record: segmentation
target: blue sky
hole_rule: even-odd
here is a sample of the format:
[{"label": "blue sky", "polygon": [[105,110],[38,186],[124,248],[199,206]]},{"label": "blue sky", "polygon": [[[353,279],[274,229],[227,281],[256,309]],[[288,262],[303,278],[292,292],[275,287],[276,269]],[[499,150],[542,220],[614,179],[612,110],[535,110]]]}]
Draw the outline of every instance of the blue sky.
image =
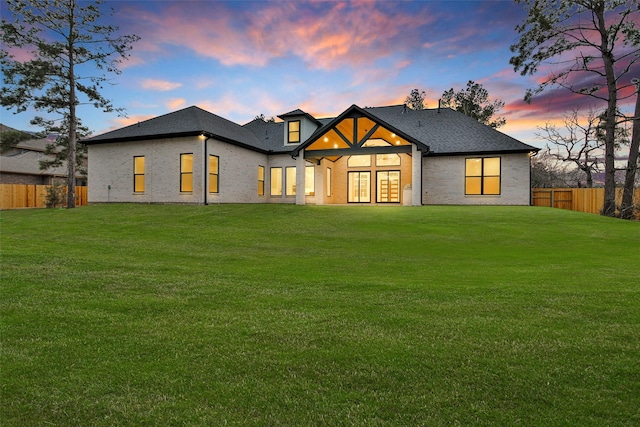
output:
[{"label": "blue sky", "polygon": [[[141,37],[131,53],[131,58],[121,66],[122,73],[103,92],[116,106],[126,108],[129,117],[107,114],[88,106],[81,106],[79,116],[96,134],[193,105],[244,125],[259,114],[271,117],[299,108],[317,117],[333,117],[354,103],[362,107],[401,104],[413,88],[426,91],[427,108],[435,108],[443,92],[449,88],[463,89],[469,79],[481,84],[489,91],[490,98],[503,100],[506,105],[500,113],[508,121],[501,131],[532,145],[544,145],[535,137],[536,127],[562,119],[562,114],[581,103],[584,110],[594,103],[590,98],[572,96],[564,91],[549,91],[529,105],[522,101],[526,89],[533,87],[543,75],[524,77],[515,72],[509,63],[511,45],[518,41],[515,27],[525,16],[521,6],[511,1],[355,1],[349,2],[327,1],[207,1],[109,0],[104,4],[115,9],[109,21],[119,26],[121,34],[135,34]],[[30,111],[16,115],[1,109],[2,123],[22,130],[35,130],[28,122],[35,113]],[[2,3],[3,17],[7,13],[6,4]]]}]

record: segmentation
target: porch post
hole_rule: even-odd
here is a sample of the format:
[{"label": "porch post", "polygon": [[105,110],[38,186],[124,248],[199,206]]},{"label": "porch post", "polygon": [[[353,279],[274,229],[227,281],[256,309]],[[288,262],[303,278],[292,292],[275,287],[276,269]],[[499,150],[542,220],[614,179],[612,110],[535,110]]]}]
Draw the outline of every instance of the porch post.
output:
[{"label": "porch post", "polygon": [[301,149],[296,160],[296,205],[305,205],[305,169],[306,163],[304,157],[304,149]]},{"label": "porch post", "polygon": [[422,152],[418,148],[416,144],[412,144],[412,206],[422,206]]}]

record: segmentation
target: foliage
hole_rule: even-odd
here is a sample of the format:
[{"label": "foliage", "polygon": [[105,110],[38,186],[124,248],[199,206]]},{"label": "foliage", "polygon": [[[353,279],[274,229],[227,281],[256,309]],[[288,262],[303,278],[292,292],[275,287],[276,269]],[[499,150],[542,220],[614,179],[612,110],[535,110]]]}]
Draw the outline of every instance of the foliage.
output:
[{"label": "foliage", "polygon": [[266,118],[263,112],[261,114],[256,116],[254,119],[255,120],[261,120],[267,123],[275,123],[275,119],[273,116],[269,118]]},{"label": "foliage", "polygon": [[[63,120],[59,127],[54,121],[46,121],[40,117],[32,121],[32,123],[43,127],[57,136],[54,142],[46,145],[45,154],[52,157],[45,158],[44,160],[40,160],[40,170],[46,170],[55,167],[62,167],[69,157],[69,136],[68,120]],[[76,146],[76,171],[78,175],[86,176],[85,162],[87,153],[87,146],[77,141]],[[89,129],[81,124],[80,118],[78,121],[76,132],[78,136],[78,140],[88,137],[90,133]]]},{"label": "foliage", "polygon": [[619,99],[625,91],[633,86],[631,76],[640,57],[640,28],[637,23],[638,0],[610,0],[604,1],[566,0],[547,2],[536,0],[515,0],[524,6],[527,16],[521,25],[515,26],[520,38],[510,49],[516,54],[509,60],[515,71],[520,71],[522,75],[534,75],[544,63],[553,65],[538,87],[526,91],[525,100],[531,101],[533,96],[552,86],[558,86],[574,93],[589,96],[606,104],[605,135],[605,202],[602,214],[610,216],[615,215],[615,132]]},{"label": "foliage", "polygon": [[417,89],[413,89],[410,94],[405,100],[405,104],[412,110],[421,110],[425,109],[425,99],[426,95],[425,91],[420,91]]},{"label": "foliage", "polygon": [[[0,105],[16,109],[18,113],[26,111],[29,106],[53,116],[65,124],[56,126],[66,128],[68,179],[67,207],[75,207],[75,179],[77,132],[78,121],[76,110],[79,105],[87,104],[107,112],[123,112],[101,94],[102,85],[109,83],[107,73],[120,74],[118,67],[139,37],[132,35],[116,36],[117,27],[99,23],[102,17],[101,0],[91,3],[72,0],[7,0],[7,5],[13,20],[2,19],[2,49],[0,53],[0,64],[3,70],[3,86],[0,90]],[[20,60],[14,55],[18,51],[29,54],[28,59]],[[38,117],[33,121],[49,125],[55,122]],[[47,127],[44,132],[53,132],[53,127]]]},{"label": "foliage", "polygon": [[8,129],[0,131],[0,154],[4,154],[14,148],[19,143],[33,138],[33,135],[26,132]]},{"label": "foliage", "polygon": [[[638,386],[640,305],[639,262],[621,262],[621,253],[636,261],[640,232],[639,224],[557,209],[526,207],[431,206],[418,208],[258,205],[175,206],[171,205],[104,204],[72,210],[3,211],[0,282],[2,388],[2,425],[250,425],[506,425],[636,425],[640,423]],[[59,242],[69,242],[61,252]]]},{"label": "foliage", "polygon": [[48,208],[53,208],[60,207],[64,206],[66,189],[64,183],[56,182],[51,185],[47,187],[46,191],[45,206]]},{"label": "foliage", "polygon": [[492,118],[504,106],[504,102],[499,100],[489,101],[489,95],[487,90],[482,85],[468,80],[466,88],[454,93],[453,87],[443,93],[441,101],[442,106],[458,111],[474,119],[493,128],[497,128],[506,125],[506,120],[502,117]]}]

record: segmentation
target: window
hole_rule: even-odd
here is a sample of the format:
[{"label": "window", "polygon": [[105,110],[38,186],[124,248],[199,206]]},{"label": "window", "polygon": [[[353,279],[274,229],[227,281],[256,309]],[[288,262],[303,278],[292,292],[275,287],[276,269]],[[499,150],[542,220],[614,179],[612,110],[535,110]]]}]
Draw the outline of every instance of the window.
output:
[{"label": "window", "polygon": [[287,142],[290,144],[296,144],[300,143],[300,122],[299,120],[297,121],[292,121],[288,122],[288,138]]},{"label": "window", "polygon": [[271,196],[282,196],[282,167],[276,168],[271,168],[270,173]]},{"label": "window", "polygon": [[493,157],[491,158],[467,158],[465,166],[465,195],[499,195],[501,184],[501,166],[499,157]]},{"label": "window", "polygon": [[219,193],[219,157],[214,155],[209,155],[209,193]]},{"label": "window", "polygon": [[145,191],[145,156],[136,156],[133,158],[134,162],[134,192],[138,192],[141,193]]},{"label": "window", "polygon": [[296,167],[286,167],[286,178],[285,182],[286,192],[286,196],[292,196],[296,195]]},{"label": "window", "polygon": [[370,182],[371,172],[348,172],[348,202],[363,203],[370,203]]},{"label": "window", "polygon": [[305,195],[310,196],[315,196],[315,168],[312,166],[306,166],[305,169]]},{"label": "window", "polygon": [[264,166],[258,166],[258,195],[260,196],[264,196],[265,184],[265,170]]},{"label": "window", "polygon": [[348,158],[347,162],[347,166],[350,167],[366,167],[371,166],[371,156],[369,155],[353,155]]},{"label": "window", "polygon": [[376,154],[376,166],[400,166],[401,162],[400,155],[395,153],[391,153],[387,154]]},{"label": "window", "polygon": [[332,190],[331,184],[332,172],[331,168],[327,168],[326,173],[326,193],[327,197],[330,197],[331,195],[331,188]]},{"label": "window", "polygon": [[180,154],[180,192],[193,192],[193,154]]}]

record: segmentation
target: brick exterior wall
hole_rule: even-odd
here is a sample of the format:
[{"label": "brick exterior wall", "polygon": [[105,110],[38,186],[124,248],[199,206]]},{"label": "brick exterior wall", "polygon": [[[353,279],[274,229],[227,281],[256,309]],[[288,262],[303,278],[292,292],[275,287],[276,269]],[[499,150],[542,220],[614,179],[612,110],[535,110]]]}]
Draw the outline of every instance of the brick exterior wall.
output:
[{"label": "brick exterior wall", "polygon": [[[433,204],[480,205],[530,205],[530,167],[528,153],[518,153],[516,154],[507,154],[476,156],[472,155],[460,156],[424,157],[422,161],[423,169],[422,184],[422,202],[426,205]],[[497,157],[501,157],[501,194],[496,196],[482,195],[465,195],[465,159],[479,157]]]}]

